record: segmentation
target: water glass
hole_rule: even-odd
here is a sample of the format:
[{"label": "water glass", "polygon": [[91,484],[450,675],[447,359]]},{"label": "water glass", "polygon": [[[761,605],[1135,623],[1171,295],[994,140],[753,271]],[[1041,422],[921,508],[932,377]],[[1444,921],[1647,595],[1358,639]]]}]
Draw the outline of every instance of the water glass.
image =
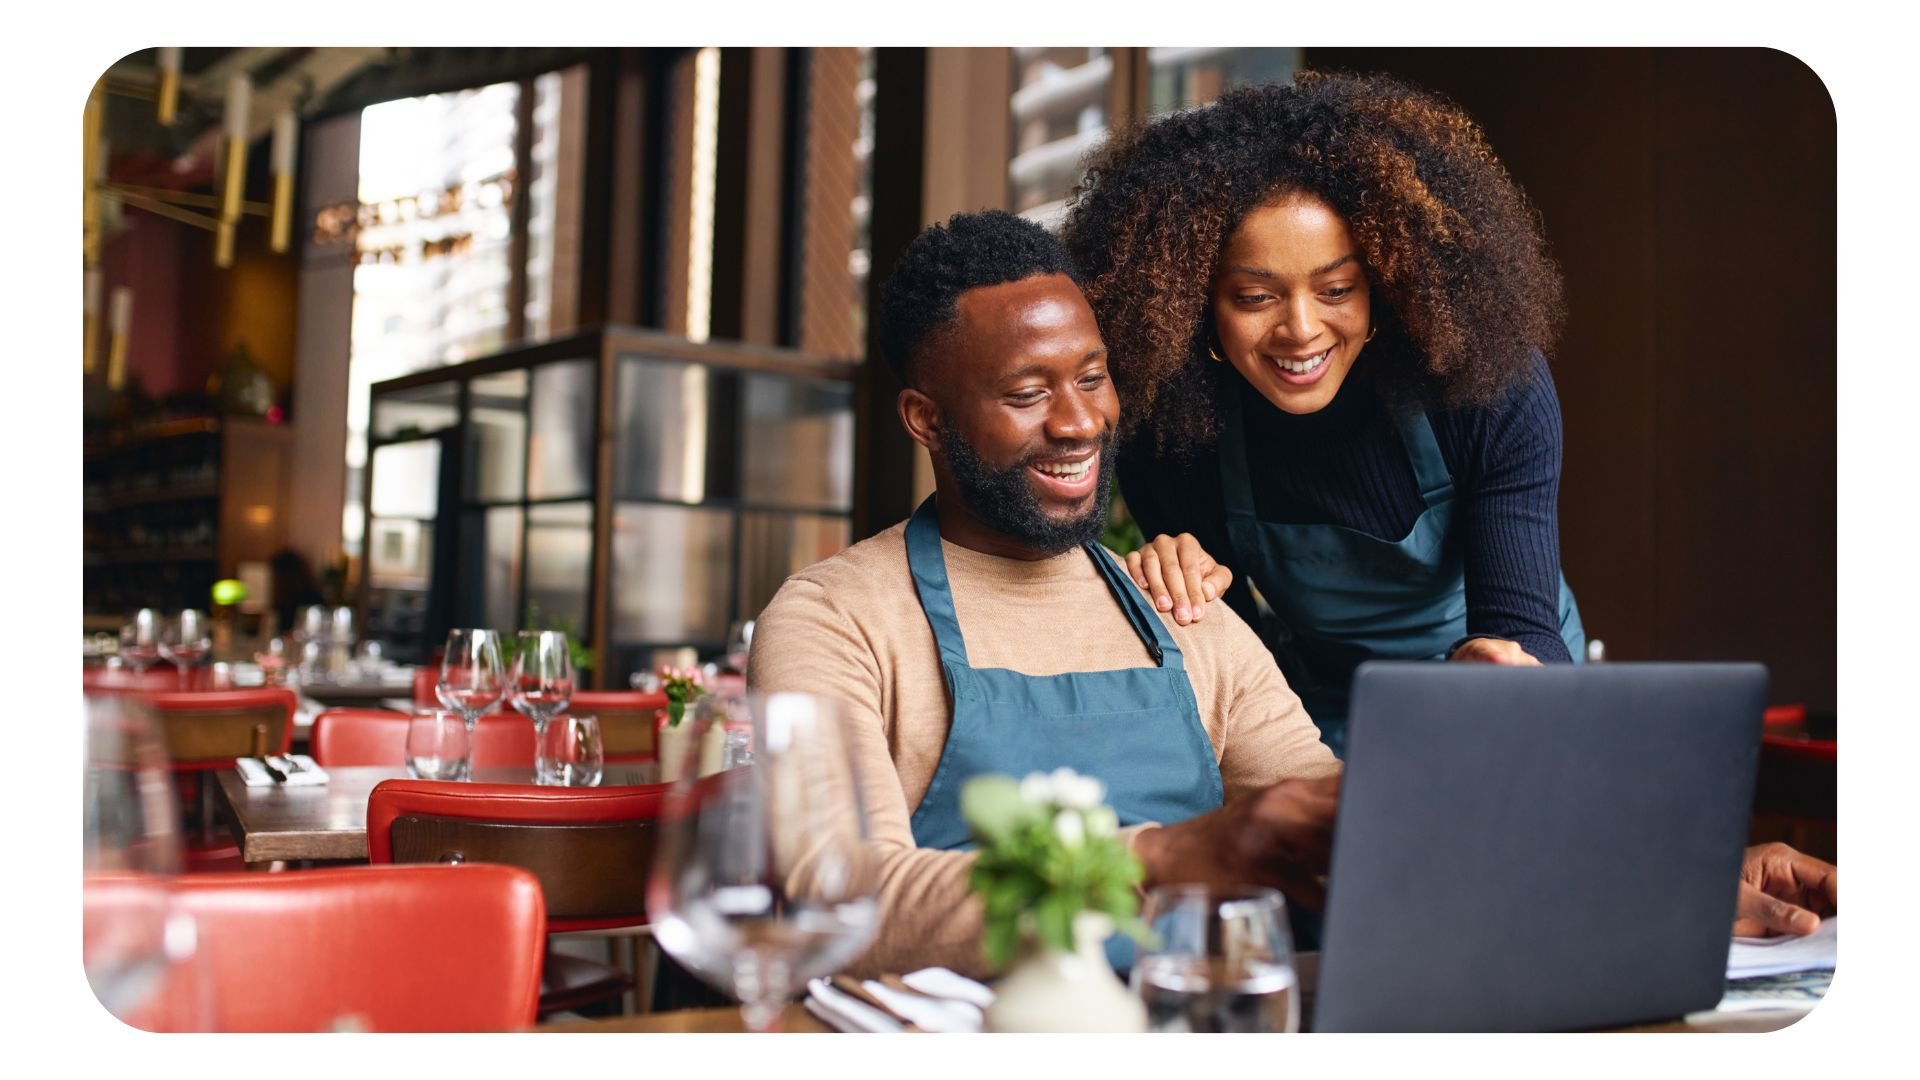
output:
[{"label": "water glass", "polygon": [[537,739],[536,784],[552,786],[597,786],[602,779],[604,756],[600,730],[596,717],[561,715],[545,724]]},{"label": "water glass", "polygon": [[1300,1001],[1284,898],[1275,890],[1250,886],[1225,888],[1194,885],[1156,887],[1148,896],[1142,916],[1158,938],[1153,947],[1143,949],[1132,970],[1131,984],[1147,1005],[1149,1030],[1159,1032],[1264,1033],[1298,1031],[1300,1022]]},{"label": "water glass", "polygon": [[[683,758],[662,809],[659,844],[647,891],[655,938],[666,952],[698,976],[739,999],[750,1030],[773,1030],[785,1001],[811,978],[835,973],[865,950],[878,924],[879,854],[870,848],[857,764],[839,703],[802,694],[746,695],[743,708],[697,708],[683,725],[693,729],[676,750]],[[703,777],[697,760],[712,733],[723,747],[728,725],[748,733],[728,749],[736,767]]]},{"label": "water glass", "polygon": [[436,696],[442,705],[461,714],[471,734],[479,717],[496,708],[506,692],[506,674],[502,661],[499,634],[488,629],[455,629],[450,631],[436,687]]},{"label": "water glass", "polygon": [[409,723],[405,751],[409,776],[416,779],[456,781],[469,780],[471,770],[471,737],[463,717],[449,710],[415,710]]}]

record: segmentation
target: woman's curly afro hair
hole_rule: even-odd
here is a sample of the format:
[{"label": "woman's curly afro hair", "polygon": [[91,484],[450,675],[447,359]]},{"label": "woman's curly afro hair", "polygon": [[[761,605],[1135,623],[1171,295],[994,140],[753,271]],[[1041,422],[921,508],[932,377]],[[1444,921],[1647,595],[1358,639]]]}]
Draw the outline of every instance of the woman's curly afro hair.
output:
[{"label": "woman's curly afro hair", "polygon": [[1369,348],[1371,376],[1387,392],[1416,391],[1451,404],[1489,403],[1528,369],[1534,349],[1550,349],[1561,325],[1561,278],[1545,249],[1536,214],[1470,119],[1450,102],[1387,77],[1302,72],[1290,83],[1242,88],[1208,105],[1146,121],[1119,133],[1093,161],[1072,203],[1064,233],[1110,352],[1109,365],[1123,401],[1126,434],[1151,427],[1156,451],[1179,454],[1211,442],[1218,435],[1214,406],[1221,367],[1208,359],[1210,288],[1219,254],[1247,212],[1284,196],[1310,193],[1342,215],[1366,265],[1378,340]]}]

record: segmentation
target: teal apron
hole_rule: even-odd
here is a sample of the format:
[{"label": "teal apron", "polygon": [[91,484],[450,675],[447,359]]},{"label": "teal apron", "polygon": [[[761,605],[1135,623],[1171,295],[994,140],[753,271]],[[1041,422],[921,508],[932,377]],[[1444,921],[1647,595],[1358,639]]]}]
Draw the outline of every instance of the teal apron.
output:
[{"label": "teal apron", "polygon": [[[1177,823],[1221,806],[1223,785],[1212,745],[1203,726],[1178,645],[1121,568],[1097,543],[1084,547],[1157,666],[1036,676],[1005,669],[971,667],[956,615],[931,496],[910,520],[906,532],[909,567],[936,642],[952,706],[951,724],[938,767],[910,822],[917,847],[959,851],[972,845],[960,808],[960,787],[974,775],[997,773],[1018,778],[1064,766],[1105,783],[1108,801],[1123,827],[1144,822]],[[1116,934],[1107,944],[1108,956],[1120,970],[1131,966],[1132,940]]]},{"label": "teal apron", "polygon": [[[1466,635],[1465,552],[1452,525],[1456,506],[1453,483],[1427,417],[1418,404],[1393,408],[1393,417],[1426,506],[1404,540],[1388,542],[1344,526],[1270,523],[1255,515],[1243,428],[1241,379],[1232,372],[1223,381],[1220,473],[1233,555],[1286,628],[1287,645],[1301,663],[1289,666],[1288,677],[1330,749],[1343,758],[1352,671],[1364,660],[1444,660],[1451,645]],[[1575,600],[1562,573],[1559,588],[1560,633],[1575,663],[1584,660],[1585,636]]]}]

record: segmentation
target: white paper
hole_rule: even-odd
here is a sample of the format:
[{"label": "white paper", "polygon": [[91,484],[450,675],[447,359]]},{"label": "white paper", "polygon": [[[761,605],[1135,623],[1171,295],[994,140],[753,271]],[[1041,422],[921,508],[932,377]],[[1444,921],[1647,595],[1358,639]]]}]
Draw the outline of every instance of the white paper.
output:
[{"label": "white paper", "polygon": [[902,981],[911,988],[934,997],[946,998],[969,1003],[982,1009],[991,1005],[995,997],[994,992],[986,986],[943,967],[933,967],[916,971],[903,976]]},{"label": "white paper", "polygon": [[1763,938],[1737,937],[1732,940],[1729,953],[1727,975],[1729,979],[1750,978],[1811,970],[1832,969],[1836,967],[1837,945],[1837,916],[1825,918],[1812,934],[1801,936],[1791,935]]}]

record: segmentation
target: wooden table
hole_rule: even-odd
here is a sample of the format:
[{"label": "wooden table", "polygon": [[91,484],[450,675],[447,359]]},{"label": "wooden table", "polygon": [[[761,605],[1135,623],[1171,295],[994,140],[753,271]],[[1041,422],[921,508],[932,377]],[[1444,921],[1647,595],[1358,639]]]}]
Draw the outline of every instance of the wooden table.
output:
[{"label": "wooden table", "polygon": [[[246,786],[236,768],[218,771],[218,796],[245,863],[263,864],[275,861],[363,861],[367,859],[366,814],[369,794],[382,780],[407,778],[405,766],[327,767],[328,784],[312,786]],[[606,764],[601,786],[657,783],[659,766],[652,762]],[[532,784],[531,767],[495,767],[474,769],[473,781],[486,783]]]}]

